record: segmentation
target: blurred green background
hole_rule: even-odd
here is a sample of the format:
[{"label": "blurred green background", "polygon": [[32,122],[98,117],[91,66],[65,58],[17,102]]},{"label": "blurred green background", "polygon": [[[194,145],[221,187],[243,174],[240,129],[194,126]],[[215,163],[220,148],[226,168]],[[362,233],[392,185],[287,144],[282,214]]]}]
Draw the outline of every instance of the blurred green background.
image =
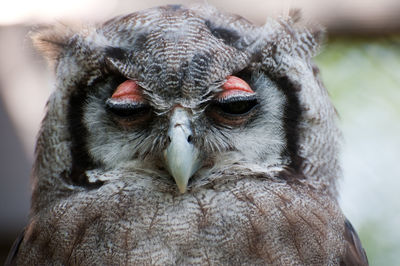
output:
[{"label": "blurred green background", "polygon": [[344,134],[344,144],[342,154],[342,163],[344,170],[344,176],[341,187],[341,204],[345,213],[357,229],[371,265],[400,265],[400,173],[398,169],[400,156],[400,34],[382,37],[358,37],[350,36],[331,38],[326,44],[323,51],[316,59],[321,71],[324,82],[329,91],[340,116],[339,122]]}]

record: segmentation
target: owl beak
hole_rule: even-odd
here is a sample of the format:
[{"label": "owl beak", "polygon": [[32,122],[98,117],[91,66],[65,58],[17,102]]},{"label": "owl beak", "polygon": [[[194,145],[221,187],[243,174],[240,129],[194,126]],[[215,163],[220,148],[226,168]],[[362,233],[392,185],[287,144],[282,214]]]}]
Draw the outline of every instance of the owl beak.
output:
[{"label": "owl beak", "polygon": [[188,181],[193,174],[200,168],[199,150],[193,145],[192,140],[193,139],[189,116],[188,112],[184,108],[178,107],[173,110],[170,122],[170,126],[168,132],[169,145],[164,151],[164,156],[167,168],[169,172],[174,178],[180,192],[185,194],[187,187]]}]

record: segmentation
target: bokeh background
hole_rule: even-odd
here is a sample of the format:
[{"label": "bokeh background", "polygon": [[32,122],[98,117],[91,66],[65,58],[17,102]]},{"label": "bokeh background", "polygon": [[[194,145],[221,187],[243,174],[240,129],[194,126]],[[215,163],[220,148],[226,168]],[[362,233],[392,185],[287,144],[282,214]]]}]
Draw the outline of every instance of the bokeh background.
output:
[{"label": "bokeh background", "polygon": [[[344,169],[344,176],[341,181],[340,205],[359,233],[371,265],[400,265],[400,173],[399,169],[400,149],[400,1],[396,0],[330,0],[303,0],[291,1],[275,0],[217,1],[209,0],[208,3],[226,11],[239,14],[258,24],[263,24],[268,16],[287,14],[290,8],[301,8],[305,20],[326,26],[328,34],[323,50],[316,60],[321,69],[322,77],[340,114],[340,125],[344,133],[344,143],[342,151],[342,162]],[[154,6],[173,3],[182,3],[188,5],[205,2],[198,1],[128,0],[71,0],[67,1],[45,0],[1,0],[0,17],[0,264],[4,261],[11,244],[27,222],[30,202],[30,171],[33,159],[34,142],[44,111],[45,102],[53,87],[53,76],[46,66],[46,62],[33,49],[27,34],[34,27],[41,24],[62,21],[72,22],[101,21],[115,15],[124,14]]]}]

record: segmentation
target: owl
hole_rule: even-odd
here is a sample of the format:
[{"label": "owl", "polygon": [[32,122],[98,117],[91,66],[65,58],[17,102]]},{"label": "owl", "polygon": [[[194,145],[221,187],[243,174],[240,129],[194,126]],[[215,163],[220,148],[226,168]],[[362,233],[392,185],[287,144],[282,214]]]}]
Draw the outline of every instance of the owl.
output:
[{"label": "owl", "polygon": [[265,25],[258,26],[239,16],[225,13],[208,6],[186,7],[169,5],[114,18],[104,23],[84,26],[78,29],[70,29],[59,26],[41,30],[32,34],[35,46],[53,63],[56,77],[56,87],[47,104],[47,111],[38,136],[32,178],[33,186],[30,221],[12,249],[7,263],[22,265],[292,265],[368,265],[367,258],[355,231],[340,209],[337,199],[337,179],[342,175],[338,159],[340,132],[335,124],[336,112],[320,79],[312,58],[318,51],[323,36],[320,28],[303,23],[296,12],[287,17],[268,20]]}]

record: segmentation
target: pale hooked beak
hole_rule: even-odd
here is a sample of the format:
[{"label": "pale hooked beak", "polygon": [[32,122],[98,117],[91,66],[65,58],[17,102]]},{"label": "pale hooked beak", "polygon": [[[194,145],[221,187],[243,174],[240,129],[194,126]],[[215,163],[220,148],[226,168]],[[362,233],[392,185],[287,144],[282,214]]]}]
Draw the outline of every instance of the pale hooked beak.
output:
[{"label": "pale hooked beak", "polygon": [[199,150],[193,145],[192,141],[193,137],[190,122],[188,111],[180,107],[176,107],[173,111],[170,121],[170,126],[168,131],[168,135],[170,142],[168,146],[164,151],[164,156],[168,171],[174,178],[180,192],[185,194],[187,187],[188,181],[193,174],[199,169],[200,165]]}]

